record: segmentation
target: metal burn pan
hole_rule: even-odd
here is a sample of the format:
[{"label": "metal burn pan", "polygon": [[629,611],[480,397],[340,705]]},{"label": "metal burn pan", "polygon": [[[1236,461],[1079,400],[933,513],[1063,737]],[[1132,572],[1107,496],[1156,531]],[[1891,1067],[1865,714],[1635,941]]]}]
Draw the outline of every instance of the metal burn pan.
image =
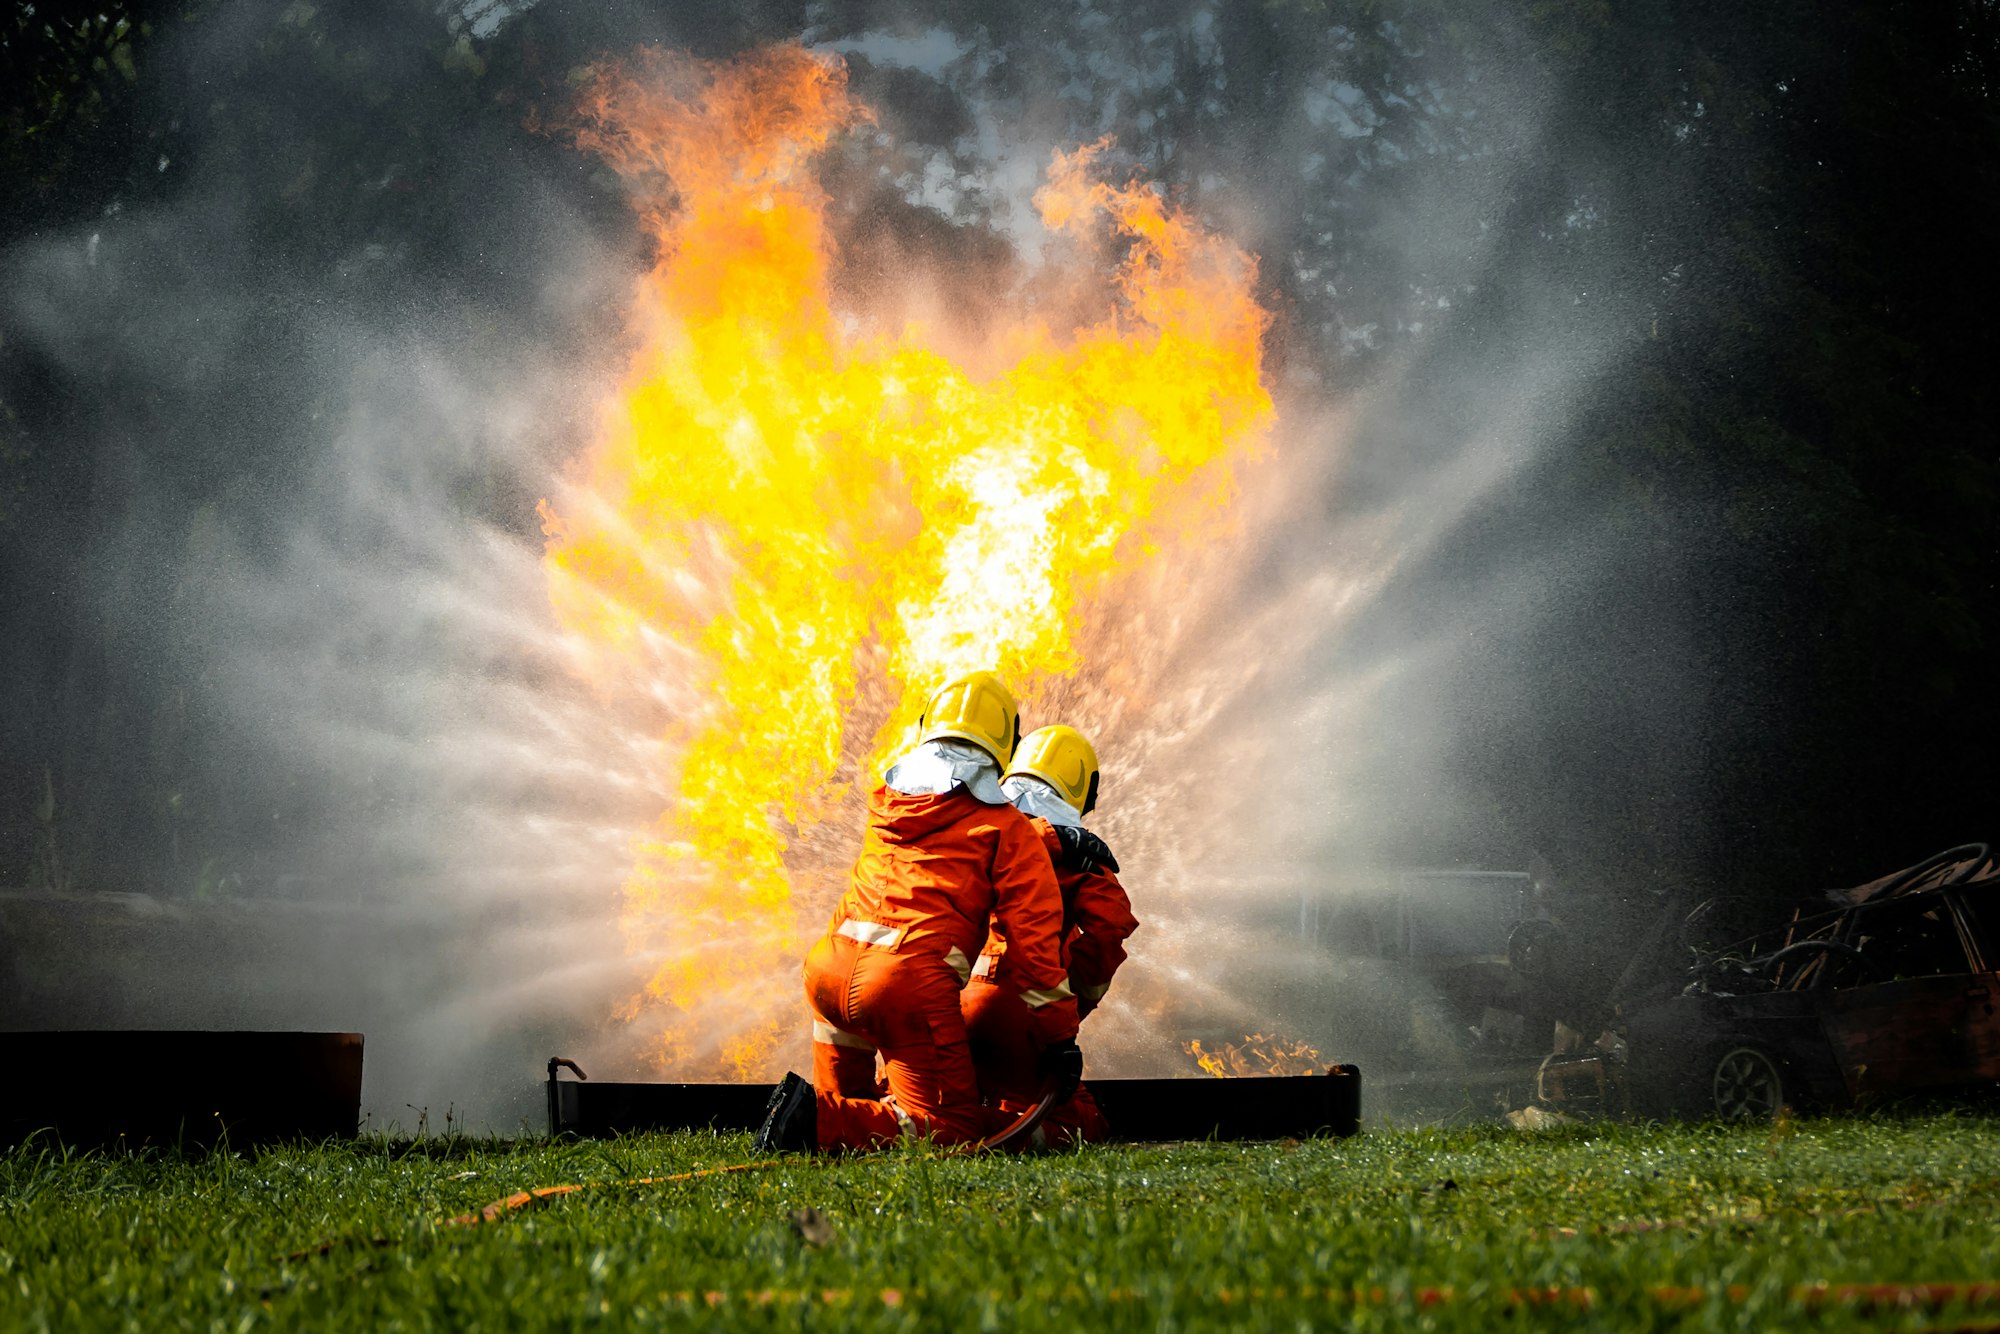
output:
[{"label": "metal burn pan", "polygon": [[40,1132],[74,1146],[206,1147],[353,1137],[358,1121],[364,1037],[356,1033],[161,1031],[0,1032],[0,1063],[17,1074],[0,1103],[0,1144],[12,1145]]},{"label": "metal burn pan", "polygon": [[[1345,1137],[1360,1131],[1361,1076],[1357,1066],[1338,1065],[1321,1075],[1154,1079],[1092,1079],[1087,1083],[1118,1140],[1146,1142],[1197,1140],[1272,1140],[1326,1134]],[[597,1137],[652,1130],[706,1129],[741,1131],[757,1128],[773,1086],[758,1084],[618,1082],[558,1079],[559,1068],[577,1069],[573,1063],[556,1057],[550,1061],[547,1094],[550,1134]]]}]

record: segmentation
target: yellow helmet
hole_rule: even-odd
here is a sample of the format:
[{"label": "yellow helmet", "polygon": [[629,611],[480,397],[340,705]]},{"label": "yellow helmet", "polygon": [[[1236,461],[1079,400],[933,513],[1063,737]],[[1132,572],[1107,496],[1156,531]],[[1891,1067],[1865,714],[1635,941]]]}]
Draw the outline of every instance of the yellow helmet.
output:
[{"label": "yellow helmet", "polygon": [[1020,741],[1019,711],[1013,695],[995,674],[982,671],[965,674],[946,683],[933,694],[920,721],[921,742],[947,738],[967,741],[982,748],[1004,766]]},{"label": "yellow helmet", "polygon": [[1024,738],[1004,776],[1031,775],[1048,783],[1080,814],[1088,814],[1097,802],[1100,779],[1099,762],[1091,742],[1079,731],[1070,727],[1057,725],[1037,729]]}]

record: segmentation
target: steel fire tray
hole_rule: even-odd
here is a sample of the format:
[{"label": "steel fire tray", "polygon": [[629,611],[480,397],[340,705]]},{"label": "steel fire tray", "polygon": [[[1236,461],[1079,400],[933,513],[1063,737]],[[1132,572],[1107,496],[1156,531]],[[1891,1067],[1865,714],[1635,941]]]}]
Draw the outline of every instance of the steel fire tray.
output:
[{"label": "steel fire tray", "polygon": [[41,1130],[68,1144],[209,1147],[226,1139],[230,1145],[351,1137],[357,1132],[364,1038],[356,1033],[173,1031],[0,1032],[0,1067],[17,1072],[0,1104],[0,1144],[14,1144]]},{"label": "steel fire tray", "polygon": [[[1356,1066],[1339,1064],[1323,1075],[1152,1079],[1091,1079],[1087,1084],[1112,1127],[1113,1137],[1121,1141],[1268,1140],[1326,1134],[1349,1137],[1360,1129],[1361,1074]],[[773,1085],[619,1082],[557,1079],[558,1067],[575,1065],[559,1058],[550,1060],[547,1096],[550,1133],[595,1138],[648,1130],[706,1129],[740,1131],[755,1129],[763,1116]]]}]

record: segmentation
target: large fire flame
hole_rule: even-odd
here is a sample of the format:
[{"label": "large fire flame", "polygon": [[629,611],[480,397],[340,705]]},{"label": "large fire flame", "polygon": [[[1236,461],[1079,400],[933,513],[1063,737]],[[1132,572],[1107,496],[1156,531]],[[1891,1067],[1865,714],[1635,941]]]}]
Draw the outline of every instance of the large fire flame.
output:
[{"label": "large fire flame", "polygon": [[797,909],[824,906],[859,838],[859,800],[940,680],[965,669],[995,668],[1033,704],[1083,666],[1077,626],[1166,544],[1201,542],[1225,517],[1239,466],[1258,451],[1274,419],[1260,364],[1267,315],[1254,297],[1255,262],[1142,184],[1104,180],[1105,144],[1057,154],[1034,204],[1050,238],[1035,261],[980,275],[989,302],[977,347],[907,317],[920,303],[896,274],[875,275],[865,300],[833,300],[840,246],[820,168],[872,115],[850,95],[839,61],[788,46],[718,66],[656,51],[593,69],[576,136],[623,177],[657,250],[631,313],[636,347],[620,394],[556,502],[543,504],[551,600],[585,672],[642,684],[668,715],[672,796],[656,827],[637,840],[622,925],[651,974],[629,1017],[651,1014],[660,1067],[689,1075],[769,1076],[778,1036],[800,1026],[797,960],[823,923]]}]

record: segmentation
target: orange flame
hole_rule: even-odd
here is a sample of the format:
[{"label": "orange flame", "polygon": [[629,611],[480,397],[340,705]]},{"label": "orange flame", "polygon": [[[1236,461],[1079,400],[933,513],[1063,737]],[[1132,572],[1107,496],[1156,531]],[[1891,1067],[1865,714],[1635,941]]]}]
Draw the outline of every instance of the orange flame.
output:
[{"label": "orange flame", "polygon": [[[1028,285],[992,272],[986,342],[969,348],[904,315],[919,299],[887,276],[860,303],[836,310],[829,282],[840,255],[817,162],[872,115],[850,96],[840,62],[785,46],[720,66],[656,51],[592,70],[576,138],[622,175],[657,249],[631,315],[637,346],[620,393],[558,502],[542,504],[552,604],[587,674],[639,682],[668,714],[674,793],[656,828],[638,842],[621,921],[653,972],[631,1014],[659,1010],[661,1065],[682,1071],[766,1075],[778,1035],[799,1025],[796,963],[817,922],[799,922],[795,899],[830,896],[859,831],[851,817],[828,839],[819,827],[855,805],[941,678],[966,669],[995,668],[1028,697],[1080,667],[1076,625],[1115,574],[1138,567],[1164,542],[1194,540],[1226,510],[1238,464],[1261,446],[1274,414],[1261,380],[1261,338],[1269,318],[1254,298],[1255,262],[1144,186],[1100,180],[1104,143],[1057,155],[1035,205],[1052,239]],[[1052,329],[1036,311],[1084,310],[1069,329]]]},{"label": "orange flame", "polygon": [[1219,1051],[1209,1052],[1198,1039],[1187,1042],[1183,1048],[1204,1072],[1215,1077],[1240,1077],[1252,1075],[1312,1075],[1326,1068],[1326,1063],[1320,1053],[1306,1042],[1261,1034],[1245,1036],[1241,1043],[1225,1043]]}]

